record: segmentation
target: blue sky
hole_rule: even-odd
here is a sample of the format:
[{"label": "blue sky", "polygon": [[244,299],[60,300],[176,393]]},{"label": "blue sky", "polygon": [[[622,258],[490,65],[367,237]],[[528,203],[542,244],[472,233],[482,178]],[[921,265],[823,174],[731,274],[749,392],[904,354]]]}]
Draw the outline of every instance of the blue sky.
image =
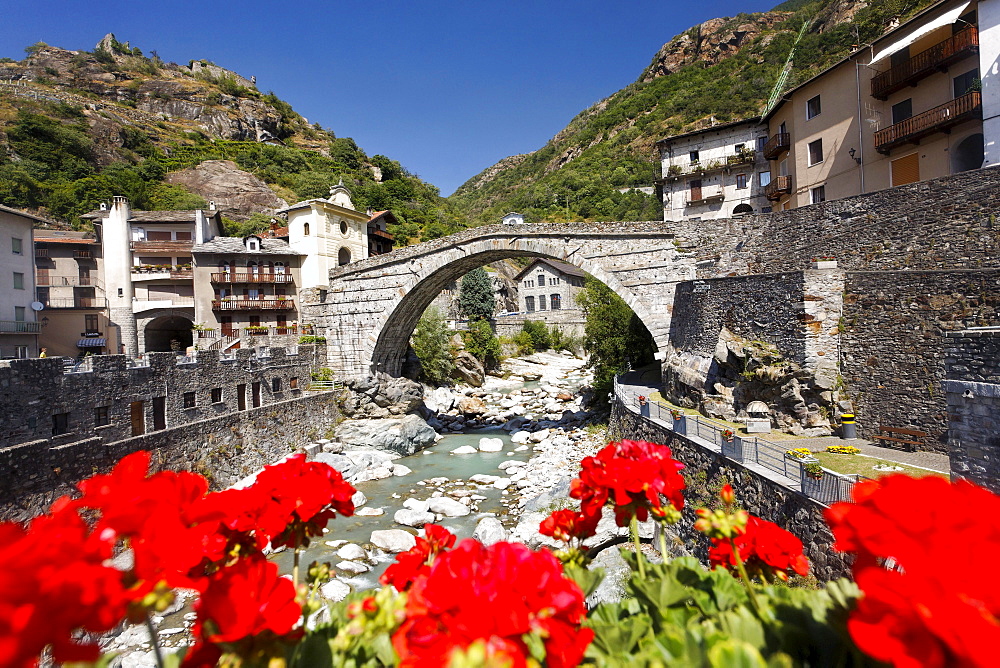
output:
[{"label": "blue sky", "polygon": [[62,48],[90,50],[107,31],[148,53],[154,49],[166,62],[205,58],[247,76],[256,75],[259,89],[273,91],[311,121],[354,139],[370,155],[384,153],[448,194],[467,179],[506,156],[538,149],[583,109],[635,80],[663,44],[679,32],[710,18],[769,9],[781,0],[678,2],[674,0],[616,2],[589,0],[486,3],[482,2],[369,0],[261,2],[106,0],[98,3],[73,0],[5,0],[0,28],[0,56],[23,58],[23,48],[40,40]]}]

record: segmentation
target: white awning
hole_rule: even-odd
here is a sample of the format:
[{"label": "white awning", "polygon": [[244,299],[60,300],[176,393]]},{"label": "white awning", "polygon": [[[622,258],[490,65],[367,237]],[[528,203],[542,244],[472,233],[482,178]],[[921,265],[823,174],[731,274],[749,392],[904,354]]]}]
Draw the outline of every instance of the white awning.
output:
[{"label": "white awning", "polygon": [[941,27],[955,23],[972,2],[965,2],[946,12],[937,18],[912,29],[903,37],[893,42],[876,53],[871,60],[871,65],[908,46],[921,37]]}]

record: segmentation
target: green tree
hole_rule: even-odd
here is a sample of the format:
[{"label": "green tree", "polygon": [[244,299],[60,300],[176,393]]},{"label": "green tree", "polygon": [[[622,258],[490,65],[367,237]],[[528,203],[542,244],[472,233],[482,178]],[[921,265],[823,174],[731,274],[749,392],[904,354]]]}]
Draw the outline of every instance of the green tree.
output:
[{"label": "green tree", "polygon": [[594,370],[594,385],[599,397],[604,397],[612,387],[614,376],[625,371],[630,363],[634,367],[652,362],[655,347],[651,335],[636,315],[622,299],[603,283],[589,276],[585,280],[584,289],[575,298],[584,311],[586,318],[584,347],[590,354],[589,366]]},{"label": "green tree", "polygon": [[481,361],[485,369],[490,370],[499,368],[502,354],[499,342],[490,324],[487,320],[478,319],[471,322],[467,331],[463,332],[462,335],[467,351]]},{"label": "green tree", "polygon": [[492,282],[488,274],[483,268],[479,267],[468,273],[463,278],[460,285],[459,306],[460,311],[471,320],[481,319],[487,320],[493,317],[495,310],[495,300]]},{"label": "green tree", "polygon": [[438,309],[431,307],[423,314],[414,331],[411,338],[411,344],[415,353],[421,362],[422,376],[428,383],[438,386],[446,383],[454,367],[453,359],[448,341],[449,337],[443,316]]},{"label": "green tree", "polygon": [[551,337],[546,324],[542,321],[525,320],[522,325],[522,332],[528,335],[531,341],[531,345],[535,351],[542,351],[547,350],[552,347]]}]

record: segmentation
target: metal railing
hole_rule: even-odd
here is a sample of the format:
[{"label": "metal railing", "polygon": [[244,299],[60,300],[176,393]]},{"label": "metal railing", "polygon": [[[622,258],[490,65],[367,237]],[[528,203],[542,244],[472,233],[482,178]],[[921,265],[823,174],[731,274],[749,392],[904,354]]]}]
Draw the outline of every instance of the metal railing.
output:
[{"label": "metal railing", "polygon": [[272,283],[279,284],[292,283],[293,279],[292,275],[287,273],[269,273],[247,272],[219,272],[211,274],[211,281],[218,283]]},{"label": "metal railing", "polygon": [[763,152],[764,157],[769,160],[774,159],[784,152],[790,149],[790,134],[786,132],[783,132],[774,134],[765,145]]},{"label": "metal railing", "polygon": [[[851,501],[853,485],[865,478],[855,475],[847,475],[824,469],[822,477],[817,480],[806,475],[806,465],[817,461],[813,459],[804,460],[786,456],[789,447],[758,437],[738,436],[730,426],[698,415],[683,414],[680,410],[658,401],[647,400],[644,406],[638,403],[639,394],[622,386],[615,377],[613,391],[615,396],[625,407],[641,416],[703,445],[711,446],[728,459],[740,465],[755,464],[767,470],[799,483],[798,491],[815,500],[826,505],[839,501]],[[785,483],[791,489],[796,489]]]},{"label": "metal railing", "polygon": [[0,333],[19,333],[34,334],[40,332],[41,326],[41,322],[20,321],[0,320]]},{"label": "metal railing", "polygon": [[905,62],[874,76],[871,81],[871,95],[877,99],[886,100],[889,94],[944,69],[951,63],[978,52],[979,42],[978,29],[974,26],[969,26],[950,37],[913,56]]},{"label": "metal railing", "polygon": [[46,308],[60,308],[64,309],[77,308],[95,308],[99,309],[108,307],[106,298],[86,297],[73,299],[52,299],[42,300]]},{"label": "metal railing", "polygon": [[875,133],[874,140],[876,150],[886,154],[892,147],[903,143],[914,142],[932,133],[944,131],[957,124],[971,118],[981,118],[982,114],[981,92],[973,91],[943,104],[899,122]]},{"label": "metal railing", "polygon": [[294,303],[293,299],[268,299],[266,298],[254,299],[237,299],[213,300],[212,307],[215,310],[229,311],[230,310],[289,310],[294,309]]},{"label": "metal railing", "polygon": [[103,289],[99,280],[97,277],[82,275],[72,276],[74,275],[60,276],[52,275],[44,271],[36,271],[36,287],[64,287],[68,286],[97,287]]}]

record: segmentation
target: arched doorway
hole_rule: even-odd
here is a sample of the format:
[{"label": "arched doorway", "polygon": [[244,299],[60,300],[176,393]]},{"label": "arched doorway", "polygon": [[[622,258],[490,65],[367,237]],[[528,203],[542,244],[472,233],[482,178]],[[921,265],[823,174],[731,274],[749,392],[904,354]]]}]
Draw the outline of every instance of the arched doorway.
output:
[{"label": "arched doorway", "polygon": [[745,203],[741,203],[734,208],[733,213],[735,215],[748,214],[753,213],[753,209],[750,205]]},{"label": "arched doorway", "polygon": [[342,266],[351,263],[351,253],[349,249],[345,247],[341,247],[338,254],[338,264]]},{"label": "arched doorway", "polygon": [[144,332],[145,348],[146,352],[182,352],[193,345],[192,321],[185,317],[173,315],[155,318],[146,325]]},{"label": "arched doorway", "polygon": [[951,165],[953,174],[980,168],[984,159],[984,137],[982,133],[977,133],[968,136],[955,145],[951,151]]}]

